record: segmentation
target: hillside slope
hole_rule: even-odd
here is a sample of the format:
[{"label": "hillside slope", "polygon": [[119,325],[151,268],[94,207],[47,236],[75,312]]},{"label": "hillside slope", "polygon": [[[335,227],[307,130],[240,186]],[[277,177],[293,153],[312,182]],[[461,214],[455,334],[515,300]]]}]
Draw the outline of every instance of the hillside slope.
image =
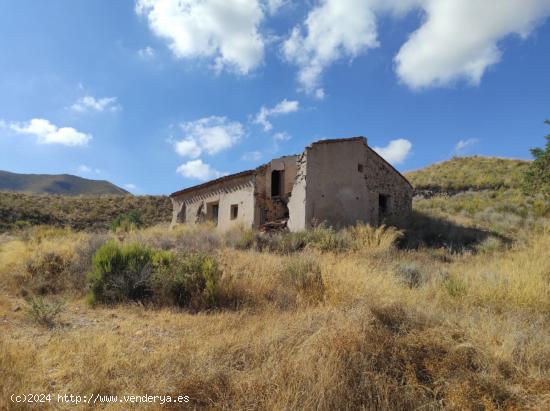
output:
[{"label": "hillside slope", "polygon": [[450,160],[431,165],[422,169],[405,173],[407,178],[417,190],[434,190],[439,191],[444,190],[459,191],[471,189],[477,190],[507,188],[520,188],[522,177],[528,166],[530,161],[490,157],[474,156],[470,157],[454,157]]},{"label": "hillside slope", "polygon": [[53,195],[39,195],[19,193],[0,192],[0,232],[20,227],[44,224],[64,227],[68,226],[78,230],[88,229],[93,230],[107,229],[114,218],[132,211],[137,212],[145,226],[169,222],[171,218],[172,208],[170,199],[165,196],[122,196],[118,195],[104,196],[75,196]]},{"label": "hillside slope", "polygon": [[35,194],[51,194],[74,195],[129,195],[129,192],[105,180],[92,180],[66,174],[57,175],[37,174],[21,174],[4,171],[0,171],[0,191],[4,191],[21,192]]},{"label": "hillside slope", "polygon": [[414,187],[417,194],[414,201],[414,210],[457,223],[462,226],[477,227],[512,238],[517,238],[521,233],[528,237],[532,230],[548,227],[550,214],[550,203],[540,196],[525,196],[521,189],[523,176],[530,162],[521,160],[474,156],[472,157],[456,157],[444,162],[434,164],[420,170],[404,173]]}]

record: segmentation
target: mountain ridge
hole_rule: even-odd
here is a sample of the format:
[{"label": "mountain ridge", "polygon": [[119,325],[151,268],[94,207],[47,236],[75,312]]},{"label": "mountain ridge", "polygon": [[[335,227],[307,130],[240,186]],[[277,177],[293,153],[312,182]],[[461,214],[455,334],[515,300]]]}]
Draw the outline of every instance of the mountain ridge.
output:
[{"label": "mountain ridge", "polygon": [[83,195],[119,195],[123,196],[132,194],[127,191],[106,180],[101,180],[89,179],[69,174],[29,174],[17,173],[0,170],[0,191],[17,192],[31,194],[66,195],[72,196]]}]

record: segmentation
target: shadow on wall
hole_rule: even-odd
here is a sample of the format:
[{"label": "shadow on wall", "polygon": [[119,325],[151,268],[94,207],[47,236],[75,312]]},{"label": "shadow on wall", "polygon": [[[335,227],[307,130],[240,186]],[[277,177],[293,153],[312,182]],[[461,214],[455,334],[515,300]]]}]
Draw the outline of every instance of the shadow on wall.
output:
[{"label": "shadow on wall", "polygon": [[455,252],[459,252],[464,250],[473,249],[479,244],[490,237],[498,238],[504,244],[510,245],[512,240],[495,232],[477,228],[467,227],[456,224],[451,221],[430,216],[419,212],[413,211],[409,219],[403,224],[399,226],[405,230],[405,234],[399,242],[399,247],[403,249],[416,249],[422,246],[433,248],[439,248],[443,247]]}]

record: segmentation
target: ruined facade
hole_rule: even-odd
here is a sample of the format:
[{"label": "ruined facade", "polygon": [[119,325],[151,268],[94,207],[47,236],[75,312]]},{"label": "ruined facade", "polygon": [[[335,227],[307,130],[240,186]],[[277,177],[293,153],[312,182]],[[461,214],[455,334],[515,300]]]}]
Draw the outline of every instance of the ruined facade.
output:
[{"label": "ruined facade", "polygon": [[409,182],[396,170],[369,147],[364,137],[343,139],[322,140],[309,145],[301,155],[277,158],[255,169],[227,176],[176,192],[170,195],[174,207],[172,224],[181,223],[195,224],[209,220],[215,222],[220,229],[224,230],[238,225],[258,228],[270,223],[277,222],[288,227],[292,231],[301,231],[321,223],[337,228],[354,224],[359,221],[374,225],[406,218],[411,211],[413,190]]}]

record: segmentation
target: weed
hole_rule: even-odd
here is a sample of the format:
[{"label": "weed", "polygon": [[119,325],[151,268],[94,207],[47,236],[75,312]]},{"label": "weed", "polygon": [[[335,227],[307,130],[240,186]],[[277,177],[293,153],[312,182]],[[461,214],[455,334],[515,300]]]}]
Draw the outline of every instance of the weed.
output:
[{"label": "weed", "polygon": [[56,324],[58,316],[65,310],[65,302],[61,301],[48,301],[40,296],[38,297],[31,297],[26,300],[27,305],[26,314],[35,323],[45,326],[52,329]]}]

